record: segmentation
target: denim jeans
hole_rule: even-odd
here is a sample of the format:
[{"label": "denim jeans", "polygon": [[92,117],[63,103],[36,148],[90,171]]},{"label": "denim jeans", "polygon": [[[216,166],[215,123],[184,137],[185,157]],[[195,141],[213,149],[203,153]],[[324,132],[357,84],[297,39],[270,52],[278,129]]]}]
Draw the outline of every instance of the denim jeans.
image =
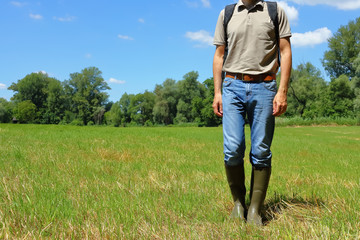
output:
[{"label": "denim jeans", "polygon": [[251,135],[251,148],[249,157],[251,164],[255,167],[271,167],[272,154],[270,148],[274,133],[275,119],[272,114],[273,108],[273,100],[277,90],[276,80],[268,82],[261,81],[257,82],[247,82],[230,78],[225,78],[223,85],[223,93],[222,97],[223,107],[223,125],[224,147],[224,157],[225,163],[229,166],[237,166],[244,163],[245,143],[245,136],[244,129],[246,115],[250,125]]}]

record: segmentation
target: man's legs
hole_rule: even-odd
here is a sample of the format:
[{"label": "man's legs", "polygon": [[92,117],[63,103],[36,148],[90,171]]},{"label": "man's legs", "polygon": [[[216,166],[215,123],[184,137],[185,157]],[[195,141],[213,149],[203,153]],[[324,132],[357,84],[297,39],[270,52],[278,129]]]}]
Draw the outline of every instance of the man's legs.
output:
[{"label": "man's legs", "polygon": [[245,199],[246,191],[245,184],[244,161],[243,161],[245,149],[245,138],[244,134],[245,116],[245,107],[243,99],[244,89],[245,91],[243,82],[229,78],[226,78],[223,85],[223,124],[224,146],[224,156],[226,173],[228,182],[234,202],[234,207],[230,217],[235,218],[245,219],[245,210],[246,212]]},{"label": "man's legs", "polygon": [[271,163],[272,155],[270,149],[274,132],[275,120],[272,114],[273,108],[273,99],[276,93],[276,81],[271,82],[250,83],[248,88],[251,88],[251,96],[248,102],[248,116],[251,128],[251,143],[250,160],[253,167],[251,180],[250,195],[251,202],[248,213],[247,218],[248,223],[258,225],[262,225],[262,219],[260,214],[263,203],[265,199],[271,172]]}]

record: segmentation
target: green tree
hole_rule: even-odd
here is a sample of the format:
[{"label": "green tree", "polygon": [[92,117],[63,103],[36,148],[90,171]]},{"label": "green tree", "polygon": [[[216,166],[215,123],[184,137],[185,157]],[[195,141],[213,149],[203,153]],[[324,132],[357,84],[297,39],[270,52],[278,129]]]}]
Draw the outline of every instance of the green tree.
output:
[{"label": "green tree", "polygon": [[175,118],[174,117],[174,122],[175,124],[186,123],[192,121],[187,117],[192,115],[188,114],[191,113],[191,108],[192,108],[191,104],[186,103],[183,99],[181,99],[178,101],[177,108],[177,114]]},{"label": "green tree", "polygon": [[155,94],[151,92],[147,91],[145,91],[145,93],[135,95],[131,100],[130,103],[129,109],[131,116],[131,121],[136,124],[139,125],[143,125],[148,121],[152,122],[153,120],[153,110],[155,103]]},{"label": "green tree", "polygon": [[124,126],[126,123],[130,123],[131,121],[130,103],[132,102],[132,97],[133,99],[135,95],[134,94],[130,94],[124,93],[126,94],[123,94],[119,101],[119,104],[121,109],[122,117],[122,121],[121,121]]},{"label": "green tree", "polygon": [[177,111],[176,107],[178,102],[179,97],[178,88],[175,80],[171,79],[166,79],[162,85],[156,85],[154,92],[155,94],[155,102],[153,110],[154,122],[156,123],[168,125],[173,123],[173,119],[175,118]]},{"label": "green tree", "polygon": [[46,110],[43,117],[45,119],[45,123],[56,124],[57,124],[63,119],[65,112],[64,104],[65,102],[65,95],[63,87],[60,81],[58,81],[54,79],[50,79],[49,82],[47,90],[48,94],[47,93],[46,106]]},{"label": "green tree", "polygon": [[117,102],[113,104],[110,110],[110,111],[105,114],[106,116],[107,123],[116,126],[114,127],[118,127],[122,124],[124,124],[123,119],[123,113],[121,109],[120,102]]},{"label": "green tree", "polygon": [[[54,78],[50,78],[46,73],[39,72],[37,73],[32,73],[27,75],[16,83],[14,83],[7,89],[15,91],[15,93],[11,99],[16,103],[22,102],[28,100],[35,104],[37,111],[36,115],[33,120],[34,121],[40,123],[58,123],[60,118],[62,117],[59,112],[58,107],[62,106],[61,98],[60,94],[62,94],[62,87],[60,82]],[[48,100],[50,101],[48,104]]]},{"label": "green tree", "polygon": [[354,61],[357,57],[360,51],[360,17],[354,21],[350,21],[347,26],[341,26],[335,34],[328,40],[328,44],[329,50],[325,52],[324,57],[322,60],[322,64],[332,79],[338,78],[342,75],[346,75],[351,78],[355,76]]},{"label": "green tree", "polygon": [[213,78],[209,78],[204,81],[203,84],[206,90],[205,91],[205,97],[202,102],[203,108],[202,106],[201,113],[201,119],[202,123],[206,126],[217,126],[221,124],[222,120],[222,118],[216,116],[214,113],[212,106],[213,101],[214,97],[214,83]]},{"label": "green tree", "polygon": [[0,123],[9,123],[11,121],[14,107],[14,104],[12,102],[8,102],[6,99],[2,98],[0,98]]},{"label": "green tree", "polygon": [[351,87],[354,92],[355,96],[354,101],[354,112],[356,116],[360,119],[360,52],[357,58],[354,62],[355,74],[356,76],[351,79]]},{"label": "green tree", "polygon": [[349,78],[345,75],[341,75],[340,77],[335,79],[330,82],[327,94],[325,99],[323,103],[325,107],[323,116],[338,117],[353,117],[354,115],[353,109],[354,105],[353,100],[355,97],[354,91],[351,88]]},{"label": "green tree", "polygon": [[104,116],[106,111],[104,106],[100,106],[96,108],[93,114],[94,123],[98,125],[101,125],[103,122]]},{"label": "green tree", "polygon": [[[179,100],[177,106],[177,122],[183,122],[186,118],[186,122],[193,122],[195,119],[200,117],[201,113],[197,108],[193,106],[198,106],[197,101],[198,103],[198,98],[204,98],[205,89],[203,85],[197,80],[199,75],[198,72],[193,71],[184,75],[183,79],[177,83],[178,87],[179,95]],[[197,102],[192,103],[193,100]]]},{"label": "green tree", "polygon": [[75,113],[77,119],[81,120],[85,125],[93,119],[95,111],[102,107],[106,105],[108,98],[108,94],[104,91],[111,89],[108,85],[104,80],[102,76],[102,72],[98,68],[94,67],[84,68],[79,74],[78,72],[70,74],[70,79],[64,83],[65,87],[65,91],[67,96],[67,103],[69,108],[71,112]]},{"label": "green tree", "polygon": [[353,106],[354,104],[354,115],[358,117],[360,120],[360,77],[356,77],[352,79],[351,83],[351,87],[353,91],[355,96],[354,99]]},{"label": "green tree", "polygon": [[173,118],[171,115],[169,107],[169,103],[165,100],[158,100],[154,105],[153,113],[154,117],[154,122],[156,123],[163,124],[167,125],[172,123],[173,122]]},{"label": "green tree", "polygon": [[192,115],[194,119],[193,122],[197,123],[200,126],[204,125],[202,116],[201,112],[204,107],[203,98],[197,96],[193,98],[191,102],[191,115]]},{"label": "green tree", "polygon": [[17,120],[21,123],[29,123],[33,122],[36,116],[36,112],[37,110],[36,105],[29,100],[27,100],[17,104],[16,108],[14,110],[15,115]]},{"label": "green tree", "polygon": [[121,96],[120,100],[112,104],[111,108],[109,112],[105,114],[107,123],[113,125],[117,127],[122,126],[126,126],[126,124],[131,122],[130,102],[131,103],[132,102],[132,98],[134,98],[134,94],[129,94],[125,93]]},{"label": "green tree", "polygon": [[289,89],[288,98],[288,109],[285,116],[294,116],[299,115],[302,117],[310,118],[319,117],[322,111],[321,109],[323,106],[321,101],[326,93],[327,85],[324,79],[322,78],[320,70],[308,62],[309,63],[298,65],[296,69],[292,71],[292,74],[290,80],[291,81]]}]

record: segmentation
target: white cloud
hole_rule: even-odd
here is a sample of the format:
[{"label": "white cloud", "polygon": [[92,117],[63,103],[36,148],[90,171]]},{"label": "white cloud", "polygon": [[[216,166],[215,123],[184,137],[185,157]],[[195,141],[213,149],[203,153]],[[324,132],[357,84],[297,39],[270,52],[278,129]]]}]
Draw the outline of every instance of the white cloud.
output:
[{"label": "white cloud", "polygon": [[211,6],[210,1],[208,0],[201,0],[201,1],[203,5],[203,7],[208,8],[212,7]]},{"label": "white cloud", "polygon": [[53,17],[53,19],[61,22],[70,22],[75,20],[77,18],[73,16],[67,16],[65,17]]},{"label": "white cloud", "polygon": [[287,1],[291,1],[301,5],[312,5],[312,6],[321,4],[324,5],[329,5],[337,8],[343,10],[352,10],[359,9],[360,7],[360,0],[340,0],[342,1],[336,0],[289,0]]},{"label": "white cloud", "polygon": [[338,4],[337,7],[338,9],[345,10],[350,10],[359,9],[360,7],[360,1],[358,0],[354,1],[345,1],[344,4]]},{"label": "white cloud", "polygon": [[293,46],[298,47],[306,47],[308,46],[313,47],[316,45],[324,43],[332,36],[332,33],[328,28],[324,27],[311,32],[301,33],[294,33],[292,36],[291,41]]},{"label": "white cloud", "polygon": [[22,7],[28,4],[24,2],[11,1],[10,4],[16,7]]},{"label": "white cloud", "polygon": [[196,47],[212,46],[213,41],[213,37],[208,32],[204,30],[199,30],[201,31],[193,32],[187,32],[185,35],[185,37],[193,41],[200,43],[199,45],[196,45]]},{"label": "white cloud", "polygon": [[85,53],[85,58],[89,59],[92,58],[92,54],[88,53],[86,55]]},{"label": "white cloud", "polygon": [[145,20],[142,18],[140,18],[139,17],[138,22],[143,23],[145,23]]},{"label": "white cloud", "polygon": [[1,83],[0,84],[0,90],[6,89],[7,88],[5,84]]},{"label": "white cloud", "polygon": [[188,7],[192,8],[196,8],[201,7],[202,4],[202,7],[209,8],[211,7],[210,0],[201,0],[201,5],[199,1],[190,1],[186,0],[185,3]]},{"label": "white cloud", "polygon": [[197,2],[189,1],[185,1],[186,5],[191,8],[197,8],[199,5]]},{"label": "white cloud", "polygon": [[124,35],[120,35],[119,33],[118,38],[126,40],[134,40],[132,37]]},{"label": "white cloud", "polygon": [[43,19],[43,16],[39,14],[29,14],[29,17],[36,20],[40,20]]},{"label": "white cloud", "polygon": [[114,78],[110,78],[108,81],[111,83],[120,84],[125,84],[126,82],[127,81],[119,80],[118,80]]},{"label": "white cloud", "polygon": [[298,10],[294,7],[290,6],[285,2],[283,1],[279,1],[278,4],[283,8],[286,13],[287,17],[288,17],[289,21],[293,22],[298,20],[299,14]]}]

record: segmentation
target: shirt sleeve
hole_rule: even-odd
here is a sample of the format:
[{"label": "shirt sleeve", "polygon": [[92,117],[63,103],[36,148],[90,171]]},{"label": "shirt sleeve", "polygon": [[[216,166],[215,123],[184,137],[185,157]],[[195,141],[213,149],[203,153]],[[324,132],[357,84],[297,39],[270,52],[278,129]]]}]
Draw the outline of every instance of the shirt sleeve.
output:
[{"label": "shirt sleeve", "polygon": [[290,37],[292,36],[289,22],[284,10],[278,5],[278,12],[279,30],[279,37],[282,38]]},{"label": "shirt sleeve", "polygon": [[213,43],[215,45],[225,45],[225,36],[223,24],[224,16],[224,10],[222,10],[219,15],[215,31]]}]

